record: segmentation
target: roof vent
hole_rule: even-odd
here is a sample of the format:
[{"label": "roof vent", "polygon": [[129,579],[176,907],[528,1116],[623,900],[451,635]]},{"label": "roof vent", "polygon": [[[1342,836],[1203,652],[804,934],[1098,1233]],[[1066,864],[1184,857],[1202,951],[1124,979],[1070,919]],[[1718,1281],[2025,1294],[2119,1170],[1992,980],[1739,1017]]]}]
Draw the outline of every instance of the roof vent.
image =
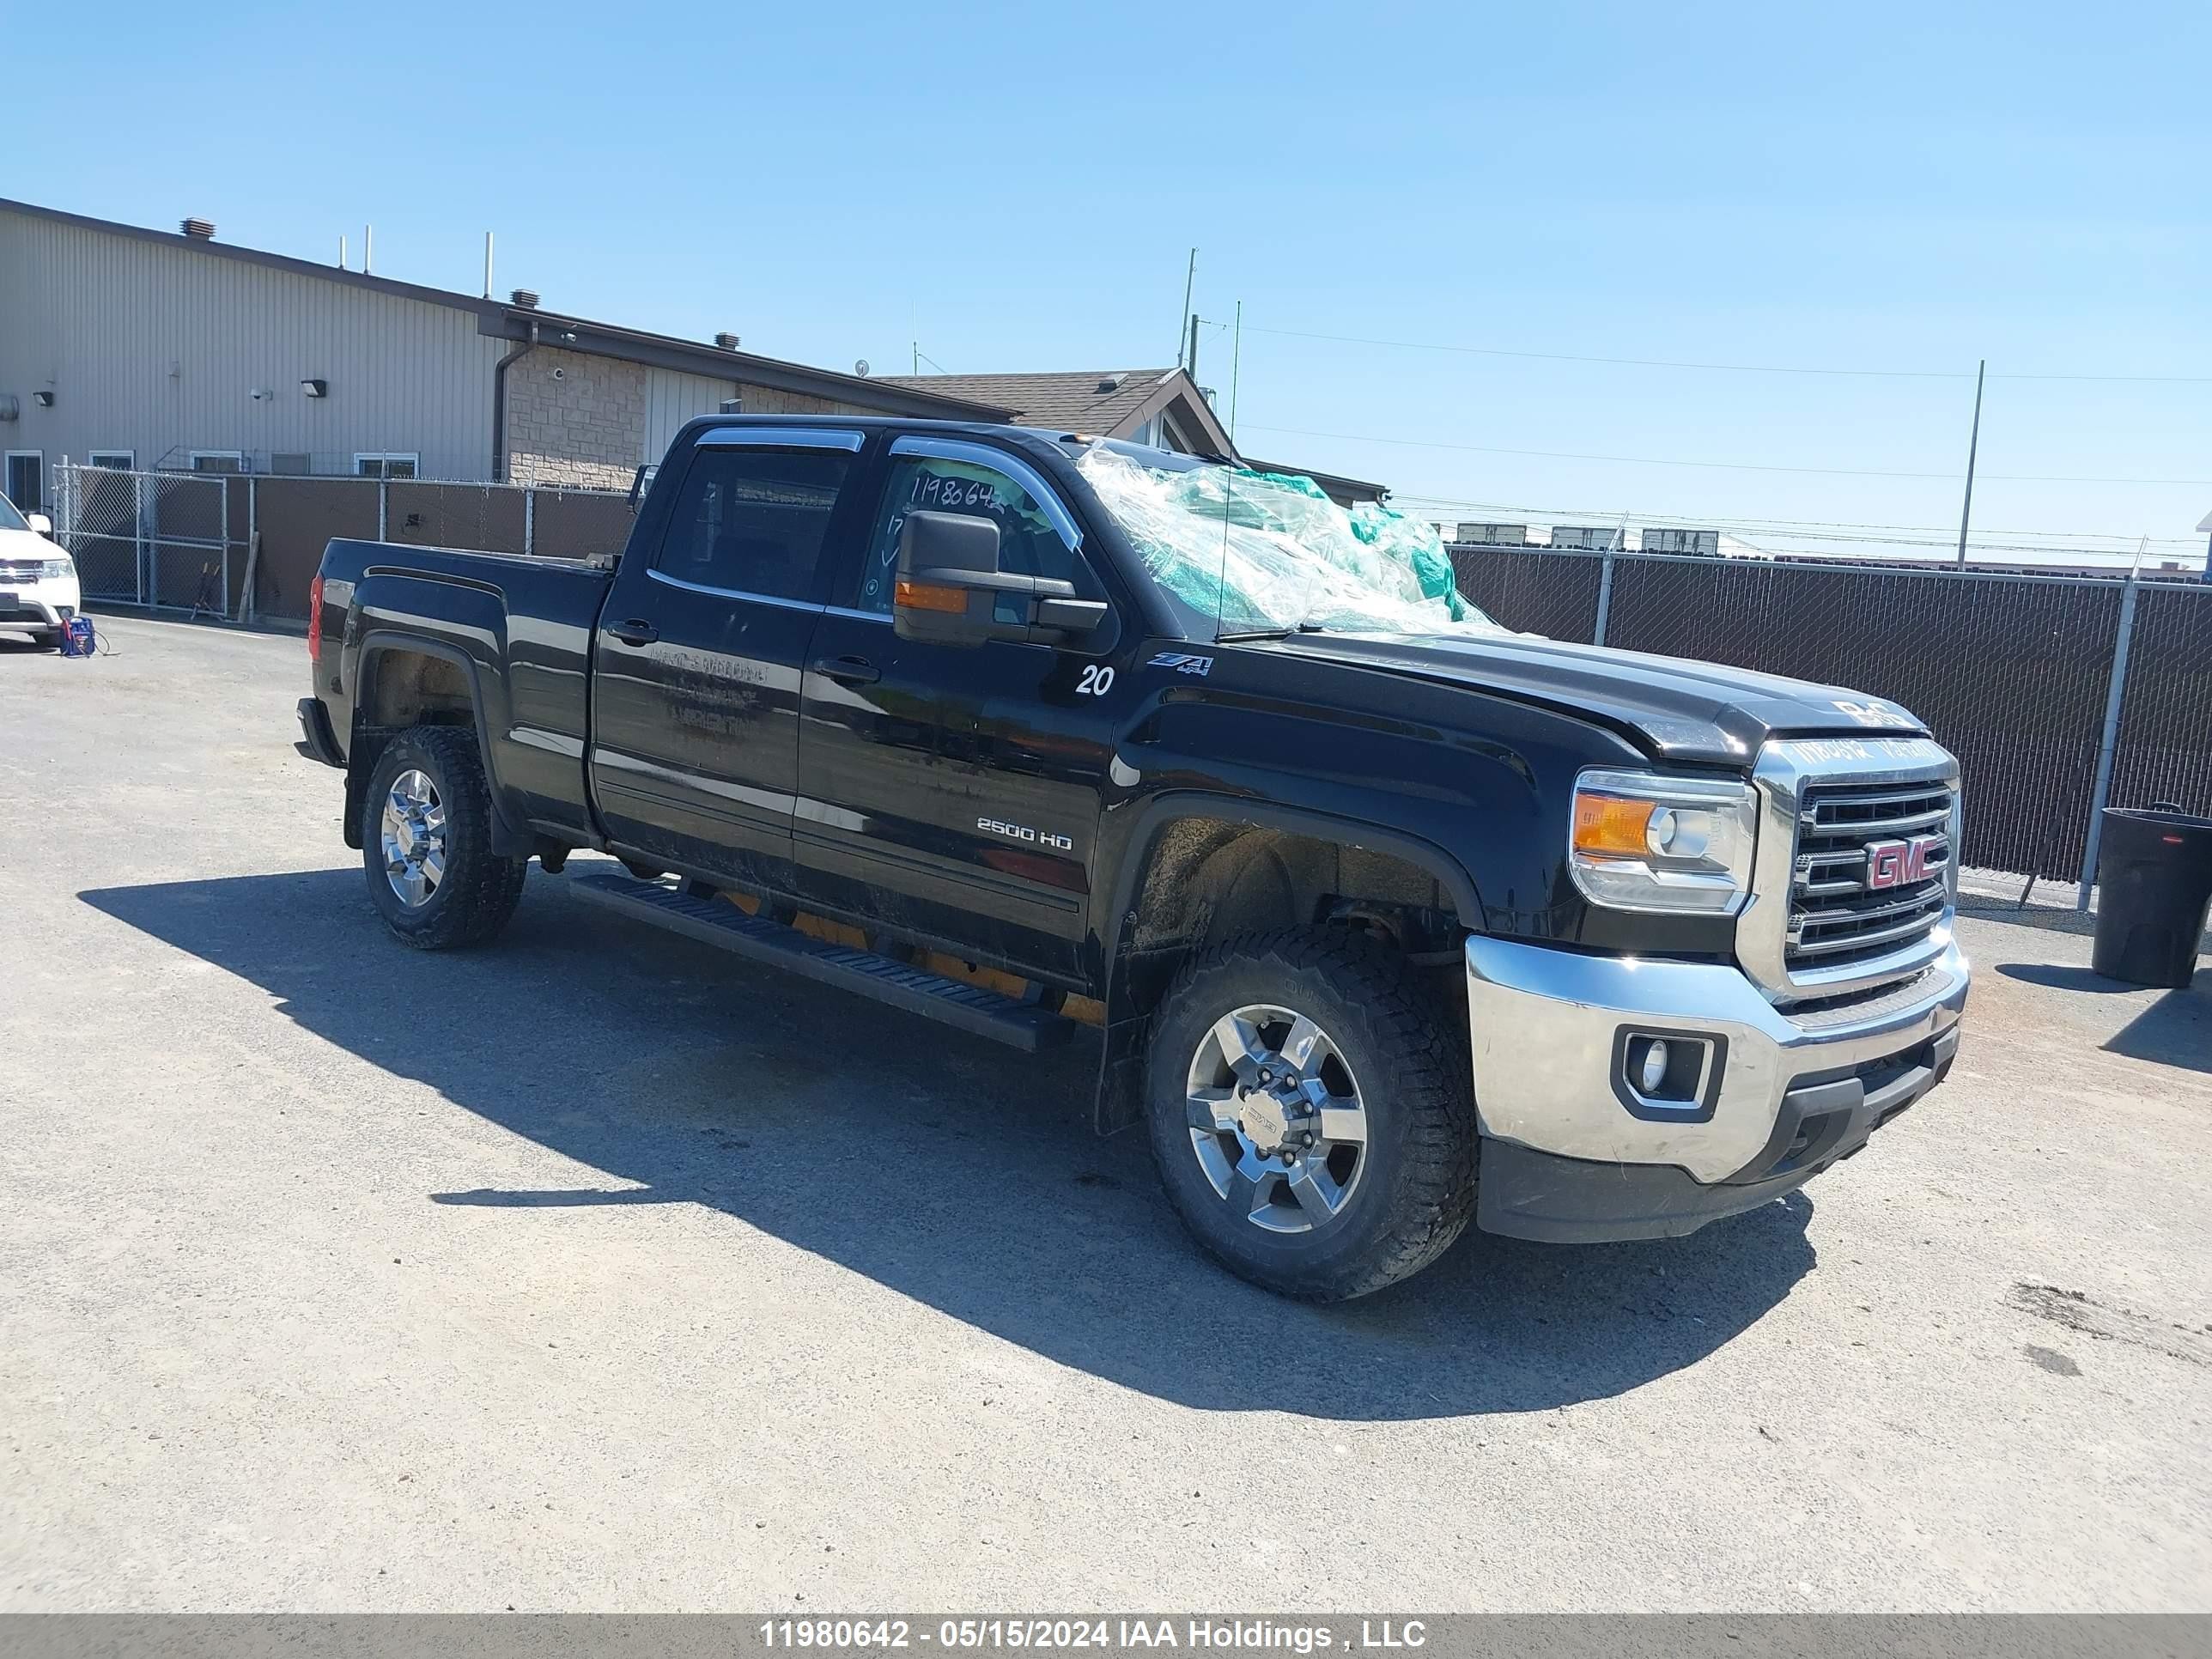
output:
[{"label": "roof vent", "polygon": [[211,240],[215,234],[216,228],[213,222],[198,217],[187,217],[181,222],[180,228],[182,234],[187,237],[203,240]]},{"label": "roof vent", "polygon": [[714,343],[717,348],[728,351],[737,351],[740,344],[739,336],[733,332],[721,331],[714,336]]},{"label": "roof vent", "polygon": [[1100,393],[1109,393],[1118,391],[1127,376],[1117,373],[1101,377],[1097,385],[1096,391]]},{"label": "roof vent", "polygon": [[536,291],[522,289],[517,289],[511,291],[511,301],[516,307],[527,310],[535,310],[539,307],[540,296]]}]

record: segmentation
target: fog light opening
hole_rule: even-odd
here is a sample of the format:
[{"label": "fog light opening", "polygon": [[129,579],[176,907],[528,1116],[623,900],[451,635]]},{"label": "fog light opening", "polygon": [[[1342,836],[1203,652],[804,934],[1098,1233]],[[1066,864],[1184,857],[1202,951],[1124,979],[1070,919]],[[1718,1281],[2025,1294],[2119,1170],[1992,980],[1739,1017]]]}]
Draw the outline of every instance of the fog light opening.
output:
[{"label": "fog light opening", "polygon": [[1616,1051],[1615,1088],[1631,1108],[1647,1107],[1672,1111],[1698,1111],[1708,1103],[1718,1079],[1715,1073],[1721,1060],[1712,1038],[1677,1033],[1664,1035],[1623,1030]]}]

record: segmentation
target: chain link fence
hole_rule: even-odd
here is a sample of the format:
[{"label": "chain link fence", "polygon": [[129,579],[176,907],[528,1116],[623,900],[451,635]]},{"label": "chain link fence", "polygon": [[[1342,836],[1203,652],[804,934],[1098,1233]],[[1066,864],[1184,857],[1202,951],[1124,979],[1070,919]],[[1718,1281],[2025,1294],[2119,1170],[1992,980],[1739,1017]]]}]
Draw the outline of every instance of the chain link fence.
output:
[{"label": "chain link fence", "polygon": [[216,614],[234,618],[305,620],[309,587],[327,541],[340,537],[574,559],[619,551],[628,538],[633,512],[625,494],[547,486],[422,481],[410,478],[166,471],[125,471],[63,463],[58,470],[57,531],[77,564],[87,600]]},{"label": "chain link fence", "polygon": [[1461,545],[1452,550],[1462,592],[1505,625],[1554,637],[1714,662],[1848,688],[1899,703],[1921,717],[1960,761],[1967,803],[1962,863],[1980,868],[2089,884],[2100,807],[2170,799],[2199,811],[2212,806],[2212,591],[2196,583],[1627,553]]}]

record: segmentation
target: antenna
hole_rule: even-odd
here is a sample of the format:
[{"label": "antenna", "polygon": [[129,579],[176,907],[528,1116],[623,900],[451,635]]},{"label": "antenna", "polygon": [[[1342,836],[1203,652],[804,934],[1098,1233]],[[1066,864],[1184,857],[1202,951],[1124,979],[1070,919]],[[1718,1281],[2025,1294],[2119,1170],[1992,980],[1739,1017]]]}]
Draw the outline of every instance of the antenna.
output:
[{"label": "antenna", "polygon": [[364,225],[364,248],[362,274],[368,274],[372,271],[373,256],[373,225]]},{"label": "antenna", "polygon": [[1182,312],[1179,315],[1179,337],[1177,367],[1185,368],[1194,376],[1196,371],[1194,357],[1194,325],[1192,331],[1194,350],[1191,361],[1186,363],[1183,355],[1183,343],[1181,338],[1182,321],[1184,318],[1192,316],[1191,305],[1197,248],[1190,248],[1187,270],[1186,291]]},{"label": "antenna", "polygon": [[1229,430],[1232,447],[1234,443],[1237,414],[1238,377],[1241,366],[1241,323],[1242,299],[1236,301],[1235,330],[1232,338],[1232,365]]},{"label": "antenna", "polygon": [[338,238],[338,267],[342,270],[348,268],[348,253],[347,239],[344,234],[341,233]]},{"label": "antenna", "polygon": [[488,300],[491,297],[493,291],[494,270],[494,233],[488,229],[485,234],[484,246],[483,297]]},{"label": "antenna", "polygon": [[1956,562],[1962,568],[1966,562],[1968,529],[1978,441],[1978,423],[1982,404],[1983,385],[1986,367],[1986,360],[1981,360],[1978,368],[1976,395],[1970,439],[1969,461],[1966,474],[1957,559]]}]

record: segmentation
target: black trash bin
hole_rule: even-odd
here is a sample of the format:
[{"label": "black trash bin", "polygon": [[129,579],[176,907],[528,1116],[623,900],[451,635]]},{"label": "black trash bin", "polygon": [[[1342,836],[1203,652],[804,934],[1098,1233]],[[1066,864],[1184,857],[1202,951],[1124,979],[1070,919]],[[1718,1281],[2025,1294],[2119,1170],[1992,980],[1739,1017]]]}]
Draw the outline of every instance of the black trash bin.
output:
[{"label": "black trash bin", "polygon": [[2182,988],[2191,982],[2212,898],[2212,820],[2186,814],[2160,803],[2148,809],[2106,809],[2102,812],[2097,875],[2100,888],[2093,958],[2094,970],[2100,975],[2147,986]]}]

